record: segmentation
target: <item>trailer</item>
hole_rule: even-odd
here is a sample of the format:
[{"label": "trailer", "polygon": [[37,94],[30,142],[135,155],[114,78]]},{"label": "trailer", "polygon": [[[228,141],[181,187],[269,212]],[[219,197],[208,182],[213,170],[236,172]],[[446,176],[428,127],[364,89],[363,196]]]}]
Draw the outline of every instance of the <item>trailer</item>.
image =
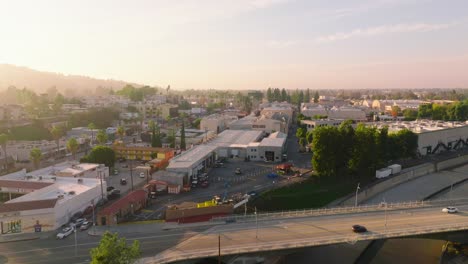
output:
[{"label": "trailer", "polygon": [[376,170],[376,178],[384,178],[390,176],[392,174],[392,170],[388,168],[384,168],[382,169]]},{"label": "trailer", "polygon": [[397,173],[401,172],[402,168],[403,167],[399,164],[394,164],[387,167],[392,170],[391,174],[393,175]]}]

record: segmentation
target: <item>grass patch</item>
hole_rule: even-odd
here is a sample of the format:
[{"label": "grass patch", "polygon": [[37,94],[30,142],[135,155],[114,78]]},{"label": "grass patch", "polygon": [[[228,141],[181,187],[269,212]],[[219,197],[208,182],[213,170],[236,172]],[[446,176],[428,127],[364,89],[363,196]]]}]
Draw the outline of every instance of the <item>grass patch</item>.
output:
[{"label": "grass patch", "polygon": [[268,211],[288,210],[293,209],[313,208],[322,207],[337,199],[347,195],[355,190],[357,182],[346,182],[340,179],[322,179],[320,183],[316,182],[313,177],[310,177],[303,182],[287,186],[262,193],[253,203],[259,210]]}]

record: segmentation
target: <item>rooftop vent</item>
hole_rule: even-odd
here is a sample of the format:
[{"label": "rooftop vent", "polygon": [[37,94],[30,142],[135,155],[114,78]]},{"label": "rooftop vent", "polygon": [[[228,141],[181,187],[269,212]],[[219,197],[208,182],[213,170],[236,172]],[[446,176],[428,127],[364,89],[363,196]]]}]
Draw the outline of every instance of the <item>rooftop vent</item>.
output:
[{"label": "rooftop vent", "polygon": [[79,183],[83,183],[83,179],[80,178],[76,181]]}]

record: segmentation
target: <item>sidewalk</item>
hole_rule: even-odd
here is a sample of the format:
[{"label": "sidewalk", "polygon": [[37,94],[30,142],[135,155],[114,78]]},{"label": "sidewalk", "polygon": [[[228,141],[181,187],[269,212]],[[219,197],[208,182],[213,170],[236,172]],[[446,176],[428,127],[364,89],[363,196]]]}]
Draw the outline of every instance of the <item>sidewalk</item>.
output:
[{"label": "sidewalk", "polygon": [[52,231],[49,232],[31,233],[10,234],[2,235],[0,237],[0,243],[5,243],[9,242],[22,241],[40,239],[47,238],[54,235],[56,233]]}]

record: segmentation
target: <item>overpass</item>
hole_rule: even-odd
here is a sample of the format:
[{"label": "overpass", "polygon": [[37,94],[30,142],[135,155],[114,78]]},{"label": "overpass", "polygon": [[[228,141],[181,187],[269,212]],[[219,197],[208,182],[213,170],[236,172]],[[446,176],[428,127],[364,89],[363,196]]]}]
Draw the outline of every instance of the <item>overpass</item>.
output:
[{"label": "overpass", "polygon": [[[353,244],[358,241],[383,239],[414,236],[468,230],[468,199],[461,199],[457,200],[442,200],[427,202],[412,202],[392,204],[383,204],[367,206],[294,211],[242,216],[236,216],[236,222],[228,224],[219,224],[210,229],[200,233],[153,257],[141,259],[138,263],[167,263],[176,261],[191,260],[209,257],[217,257],[219,253],[223,256],[260,252],[264,252],[345,243]],[[450,214],[442,213],[441,209],[448,205],[456,205],[461,211],[457,214]],[[352,232],[351,226],[357,224],[367,226],[368,232],[357,234]]]}]

